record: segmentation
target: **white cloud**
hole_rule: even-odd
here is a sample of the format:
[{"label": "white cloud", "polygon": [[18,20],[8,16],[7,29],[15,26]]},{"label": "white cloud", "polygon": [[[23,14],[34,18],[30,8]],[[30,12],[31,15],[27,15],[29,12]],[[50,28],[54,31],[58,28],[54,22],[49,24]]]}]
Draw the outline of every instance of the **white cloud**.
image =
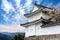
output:
[{"label": "white cloud", "polygon": [[50,3],[46,6],[49,7],[50,7],[50,8],[54,6],[53,3]]},{"label": "white cloud", "polygon": [[53,5],[53,3],[50,3],[46,6],[52,8],[56,7],[54,8],[59,8],[60,4],[59,2],[57,5]]},{"label": "white cloud", "polygon": [[26,0],[26,2],[24,6],[23,7],[24,10],[27,9],[26,11],[29,12],[31,11],[33,6],[32,2],[34,1],[31,0]]},{"label": "white cloud", "polygon": [[[32,0],[26,0],[26,2],[24,6],[18,5],[17,4],[18,12],[20,14],[16,14],[14,17],[15,20],[16,18],[17,22],[21,21],[19,20],[22,19],[22,18],[25,13],[25,9],[29,10],[28,9],[30,10],[31,6],[32,8],[31,2],[32,4]],[[21,3],[16,3],[19,4]],[[21,1],[22,0],[20,0],[20,1]]]},{"label": "white cloud", "polygon": [[36,0],[37,4],[39,4],[44,0]]},{"label": "white cloud", "polygon": [[55,6],[59,8],[60,6],[60,2]]},{"label": "white cloud", "polygon": [[5,21],[7,22],[9,20],[7,16],[5,14],[1,15],[3,16]]},{"label": "white cloud", "polygon": [[20,10],[20,14],[23,15],[25,14],[25,8],[21,8]]},{"label": "white cloud", "polygon": [[[7,0],[4,0],[2,1],[2,8],[6,12],[6,14],[2,14],[3,17],[3,16],[5,21],[6,21],[6,23],[11,22],[11,24],[12,26],[0,25],[0,32],[25,32],[25,28],[21,26],[20,26],[20,21],[22,19],[22,17],[25,17],[23,16],[25,14],[25,9],[27,9],[27,10],[29,9],[30,10],[31,7],[34,5],[31,5],[32,2],[32,0],[26,0],[26,2],[24,6],[21,6],[20,3],[21,0],[19,0],[17,1],[17,0],[14,1],[16,3],[16,7],[18,8],[16,9],[13,7],[14,4],[9,3]],[[14,15],[11,16],[11,13],[9,13],[10,11],[14,11]],[[16,11],[17,10],[17,11]],[[7,15],[8,14],[8,15]],[[11,16],[11,17],[10,16]],[[10,17],[10,18],[9,18]],[[19,24],[18,23],[19,23]],[[18,24],[18,25],[17,24]]]},{"label": "white cloud", "polygon": [[[24,6],[21,6],[20,2],[21,2],[21,0],[19,0],[17,1],[17,0],[14,0],[14,1],[16,5],[15,4],[16,8],[13,7],[14,4],[11,3],[11,2],[9,2],[7,0],[4,0],[2,1],[2,8],[7,13],[2,15],[4,18],[5,21],[6,21],[6,23],[11,22],[11,24],[18,24],[18,23],[20,24],[20,21],[21,21],[22,17],[24,17],[23,15],[25,14],[25,10],[27,9],[28,10],[28,13],[31,10],[31,8],[33,5],[31,4],[32,3],[32,0],[26,0],[26,2]],[[12,15],[12,13],[9,13],[11,11],[11,12],[14,12],[14,15]],[[8,14],[7,14],[8,13]]]},{"label": "white cloud", "polygon": [[6,13],[9,13],[10,10],[14,10],[13,11],[15,10],[11,4],[6,1],[8,0],[3,0],[2,3],[2,8],[5,12],[6,10]]},{"label": "white cloud", "polygon": [[20,5],[21,0],[15,0],[17,6],[21,6]]},{"label": "white cloud", "polygon": [[[16,0],[14,1],[16,3],[16,6],[17,6],[17,11],[15,11],[16,9],[13,6],[14,4],[9,3],[7,0],[4,0],[2,1],[2,8],[6,12],[6,14],[2,14],[3,17],[4,17],[4,19],[8,23],[9,20],[11,23],[17,24],[18,22],[20,22],[20,18],[21,18],[20,14],[24,14],[24,10],[22,10],[22,8],[20,7],[20,0],[18,1]],[[13,18],[10,19],[9,17],[11,16],[11,13],[9,13],[11,11],[13,12],[14,11],[15,12],[14,15],[12,15]],[[16,20],[16,21],[12,21],[12,20]],[[8,15],[7,15],[8,12]],[[13,19],[11,20],[11,19]]]},{"label": "white cloud", "polygon": [[25,5],[28,6],[32,3],[32,0],[26,0],[26,1]]},{"label": "white cloud", "polygon": [[19,25],[8,25],[10,26],[2,25],[0,23],[0,32],[25,32],[25,28]]},{"label": "white cloud", "polygon": [[33,6],[31,3],[32,3],[32,0],[26,0],[26,2],[24,6],[24,8],[29,8]]}]

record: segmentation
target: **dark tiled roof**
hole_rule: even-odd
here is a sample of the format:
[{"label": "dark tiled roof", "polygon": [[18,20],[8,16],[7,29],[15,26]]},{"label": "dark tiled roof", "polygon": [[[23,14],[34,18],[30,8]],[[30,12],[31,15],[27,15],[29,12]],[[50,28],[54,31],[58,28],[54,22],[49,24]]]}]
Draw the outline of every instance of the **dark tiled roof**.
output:
[{"label": "dark tiled roof", "polygon": [[42,8],[40,7],[51,9],[51,8],[41,5],[35,3],[35,4],[38,8]]},{"label": "dark tiled roof", "polygon": [[26,24],[21,24],[21,26],[27,26],[31,25],[42,22],[44,21],[45,22],[49,22],[51,21],[41,18],[40,19],[30,22],[24,23]]},{"label": "dark tiled roof", "polygon": [[35,3],[35,4],[38,8],[42,8],[40,7],[51,9],[51,8],[41,5]]},{"label": "dark tiled roof", "polygon": [[28,17],[38,13],[42,11],[42,9],[39,9],[35,11],[27,14],[25,14],[23,15]]},{"label": "dark tiled roof", "polygon": [[60,25],[60,22],[51,22],[53,21],[50,22],[45,24],[45,26],[43,23],[41,27],[43,28],[46,27],[50,27]]},{"label": "dark tiled roof", "polygon": [[39,5],[35,3],[35,4],[39,9],[33,12],[26,14],[23,15],[29,17],[30,16],[42,11],[41,7],[44,8],[52,9],[52,8],[47,7],[40,5]]},{"label": "dark tiled roof", "polygon": [[40,23],[41,21],[42,25],[41,26],[42,28],[46,27],[50,27],[60,25],[60,22],[55,22],[48,20],[42,18],[40,19],[39,19],[35,21],[30,22],[23,24],[20,25],[26,27],[30,25],[32,25],[38,23]]},{"label": "dark tiled roof", "polygon": [[30,22],[24,23],[26,24],[21,24],[21,26],[27,26],[37,23],[41,22],[42,19],[40,19]]}]

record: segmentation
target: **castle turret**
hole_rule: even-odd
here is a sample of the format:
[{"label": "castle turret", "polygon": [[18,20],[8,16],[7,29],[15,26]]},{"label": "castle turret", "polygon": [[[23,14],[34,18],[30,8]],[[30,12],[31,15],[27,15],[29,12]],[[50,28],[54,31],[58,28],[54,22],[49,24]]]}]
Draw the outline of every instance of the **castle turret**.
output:
[{"label": "castle turret", "polygon": [[[60,25],[60,22],[55,22],[55,19],[51,17],[53,17],[53,15],[51,15],[51,12],[54,11],[51,8],[45,7],[46,6],[38,5],[38,4],[35,4],[34,8],[33,9],[31,13],[26,14],[24,16],[26,16],[28,18],[28,23],[25,23],[25,24],[20,24],[26,28],[25,33],[27,34],[25,35],[27,37],[36,35],[35,36],[39,36],[39,35],[50,35],[50,34],[55,34],[55,32],[54,31],[56,31],[55,28],[59,28],[59,29],[57,29],[59,31],[60,28],[59,28],[59,26],[57,27],[56,25]],[[60,32],[56,32],[56,33],[60,33]],[[51,27],[52,26],[52,27]],[[53,29],[54,29],[54,30]]]}]

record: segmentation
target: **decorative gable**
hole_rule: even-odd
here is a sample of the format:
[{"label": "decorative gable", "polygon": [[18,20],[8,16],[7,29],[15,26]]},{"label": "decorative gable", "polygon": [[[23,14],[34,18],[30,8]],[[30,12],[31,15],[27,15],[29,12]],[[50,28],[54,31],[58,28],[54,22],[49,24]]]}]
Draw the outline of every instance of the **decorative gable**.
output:
[{"label": "decorative gable", "polygon": [[36,5],[35,5],[32,11],[33,12],[39,9]]}]

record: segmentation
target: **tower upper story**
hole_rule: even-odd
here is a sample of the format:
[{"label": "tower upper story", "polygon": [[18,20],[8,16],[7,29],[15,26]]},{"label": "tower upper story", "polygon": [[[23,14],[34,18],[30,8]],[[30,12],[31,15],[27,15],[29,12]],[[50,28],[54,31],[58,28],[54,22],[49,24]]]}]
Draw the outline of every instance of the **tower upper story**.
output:
[{"label": "tower upper story", "polygon": [[23,15],[27,17],[29,22],[30,22],[40,19],[42,16],[44,19],[48,19],[52,17],[48,15],[47,15],[50,11],[54,11],[52,9],[41,5],[35,4],[34,8],[33,9],[32,11],[33,12]]},{"label": "tower upper story", "polygon": [[36,4],[35,5],[31,13],[25,14],[23,15],[26,16],[28,18],[28,22],[20,25],[25,26],[26,26],[38,23],[39,22],[41,22],[41,18],[45,19],[43,20],[48,20],[54,22],[55,23],[56,22],[60,22],[60,17],[59,13],[55,13],[54,9],[40,5]]}]

